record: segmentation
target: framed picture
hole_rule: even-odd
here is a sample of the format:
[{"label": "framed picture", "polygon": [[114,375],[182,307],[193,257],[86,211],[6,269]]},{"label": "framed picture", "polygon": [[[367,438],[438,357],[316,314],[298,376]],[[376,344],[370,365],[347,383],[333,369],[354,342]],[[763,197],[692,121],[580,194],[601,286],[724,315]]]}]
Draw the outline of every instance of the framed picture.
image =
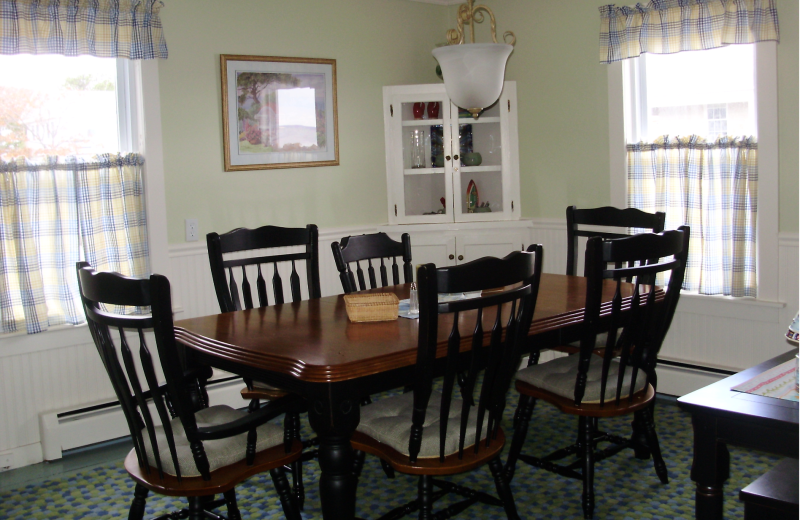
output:
[{"label": "framed picture", "polygon": [[332,59],[321,59],[232,55],[221,55],[222,104],[225,171],[324,166],[339,165],[336,79],[336,61]]}]

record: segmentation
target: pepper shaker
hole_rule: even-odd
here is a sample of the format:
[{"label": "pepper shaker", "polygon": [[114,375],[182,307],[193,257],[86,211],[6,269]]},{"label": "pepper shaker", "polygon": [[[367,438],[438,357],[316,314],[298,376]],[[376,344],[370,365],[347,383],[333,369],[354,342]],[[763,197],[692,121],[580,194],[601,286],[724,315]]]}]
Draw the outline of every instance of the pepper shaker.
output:
[{"label": "pepper shaker", "polygon": [[417,286],[416,282],[412,282],[410,287],[409,310],[409,314],[419,314],[419,304]]}]

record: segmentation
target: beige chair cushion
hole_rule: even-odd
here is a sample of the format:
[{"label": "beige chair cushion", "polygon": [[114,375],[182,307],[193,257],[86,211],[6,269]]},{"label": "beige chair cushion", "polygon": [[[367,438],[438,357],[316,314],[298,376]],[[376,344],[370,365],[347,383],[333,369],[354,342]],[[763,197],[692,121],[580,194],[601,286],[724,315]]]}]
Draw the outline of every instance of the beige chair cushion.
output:
[{"label": "beige chair cushion", "polygon": [[[412,423],[413,393],[409,392],[404,394],[383,399],[361,407],[361,420],[356,430],[365,434],[405,455],[409,455],[409,442]],[[423,428],[423,435],[419,458],[434,458],[439,456],[439,437],[441,402],[442,394],[434,390],[430,397]],[[448,416],[445,446],[445,456],[456,453],[458,449],[462,402],[458,399],[452,399]],[[470,411],[464,447],[474,445],[477,422],[477,408],[472,407]],[[488,422],[488,414],[485,414],[482,430],[482,440],[486,438],[486,430]]]},{"label": "beige chair cushion", "polygon": [[[558,358],[548,362],[525,368],[517,372],[516,379],[568,399],[574,399],[574,391],[578,367],[578,354]],[[582,403],[600,403],[602,366],[602,360],[601,356],[591,355],[585,391]],[[606,403],[616,398],[617,381],[620,365],[618,360],[614,359],[610,363],[605,396]],[[632,374],[632,367],[626,367],[621,396],[626,397],[630,389]],[[645,386],[646,375],[641,370],[637,372],[636,385],[636,392],[641,391]]]},{"label": "beige chair cushion", "polygon": [[[247,432],[235,436],[223,439],[202,441],[211,471],[233,464],[246,458],[246,450]],[[200,476],[200,472],[197,470],[187,437],[180,419],[176,417],[170,423],[173,431],[178,462],[183,477]],[[198,427],[208,427],[228,423],[247,415],[246,411],[240,411],[224,405],[218,405],[198,411],[195,415]],[[281,426],[268,423],[257,428],[256,453],[283,443],[284,431]],[[156,426],[155,433],[163,470],[167,474],[176,475],[175,466],[172,459],[163,426]],[[148,461],[151,467],[157,468],[150,440],[146,428],[142,433],[147,452]]]}]

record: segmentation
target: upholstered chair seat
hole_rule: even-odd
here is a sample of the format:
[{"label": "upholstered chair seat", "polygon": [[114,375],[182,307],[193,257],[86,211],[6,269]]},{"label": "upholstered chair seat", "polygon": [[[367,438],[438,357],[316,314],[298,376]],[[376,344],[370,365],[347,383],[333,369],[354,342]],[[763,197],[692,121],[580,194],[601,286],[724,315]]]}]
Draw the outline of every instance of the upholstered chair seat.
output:
[{"label": "upholstered chair seat", "polygon": [[[204,441],[203,446],[211,471],[227,466],[246,459],[247,432],[238,435],[221,439]],[[175,417],[171,422],[178,462],[181,469],[181,475],[187,477],[200,476],[193,458],[190,445],[179,417]],[[237,410],[225,405],[217,405],[197,411],[195,415],[198,427],[209,427],[229,423],[248,415],[245,411]],[[255,448],[257,452],[282,444],[284,440],[284,428],[275,424],[267,423],[256,428],[257,439]],[[170,475],[177,475],[176,469],[170,454],[166,435],[163,426],[156,426],[154,429],[163,471]],[[147,446],[148,462],[152,468],[157,466],[149,436],[144,437]]]},{"label": "upholstered chair seat", "polygon": [[[578,372],[579,355],[572,355],[554,359],[545,363],[528,367],[519,371],[516,376],[517,380],[567,399],[574,399],[575,383]],[[581,402],[587,404],[600,402],[601,388],[603,380],[602,366],[603,360],[600,356],[592,355],[590,360],[584,396]],[[618,377],[620,364],[618,359],[612,359],[610,362],[604,401],[611,402],[616,398]],[[629,368],[624,374],[621,396],[629,395],[632,376],[632,372]],[[634,394],[644,389],[646,384],[646,377],[637,377]]]},{"label": "upholstered chair seat", "polygon": [[[409,455],[409,441],[411,432],[413,405],[413,392],[379,400],[361,408],[361,420],[356,430],[365,434],[407,456]],[[418,458],[430,458],[439,457],[440,418],[442,397],[441,392],[433,391],[426,412],[421,446]],[[462,401],[454,398],[450,403],[444,451],[445,457],[458,452],[461,419]],[[477,412],[473,410],[468,419],[464,448],[475,445]],[[482,428],[482,440],[486,438],[486,432],[488,428],[488,416],[485,415]]]}]

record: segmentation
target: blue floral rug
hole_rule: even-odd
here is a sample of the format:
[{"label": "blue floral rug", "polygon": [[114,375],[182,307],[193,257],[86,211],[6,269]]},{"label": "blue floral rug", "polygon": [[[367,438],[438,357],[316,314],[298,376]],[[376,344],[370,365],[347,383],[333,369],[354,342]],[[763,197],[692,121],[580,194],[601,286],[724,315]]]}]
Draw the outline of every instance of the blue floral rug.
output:
[{"label": "blue floral rug", "polygon": [[[669,474],[670,484],[661,485],[650,462],[635,459],[630,449],[597,464],[595,477],[596,519],[694,519],[694,484],[689,477],[692,448],[691,418],[671,402],[659,401],[656,410],[656,425]],[[16,519],[127,518],[133,487],[120,461],[99,466],[69,478],[49,480],[40,485],[21,488],[0,494],[0,519]],[[511,486],[521,518],[554,519],[583,518],[580,503],[581,485],[579,481],[565,478],[520,463]],[[374,518],[414,498],[417,480],[399,473],[393,481],[386,478],[377,459],[368,456],[358,489],[357,515],[362,518]],[[569,443],[577,433],[577,421],[540,402],[535,409],[524,452],[541,455]],[[731,476],[725,487],[725,518],[743,518],[743,508],[738,499],[738,491],[776,464],[778,457],[731,447]],[[282,511],[268,474],[253,477],[236,488],[243,519],[282,519]],[[318,490],[319,469],[315,461],[304,465],[306,500],[303,518],[321,518]],[[151,495],[147,504],[147,518],[185,507],[185,500]],[[470,487],[494,492],[494,484],[487,467],[453,479]],[[506,519],[502,508],[476,504],[460,514],[460,518]],[[602,429],[624,436],[630,433],[629,418],[600,421]],[[510,420],[515,406],[508,406],[506,434],[511,435]]]}]

